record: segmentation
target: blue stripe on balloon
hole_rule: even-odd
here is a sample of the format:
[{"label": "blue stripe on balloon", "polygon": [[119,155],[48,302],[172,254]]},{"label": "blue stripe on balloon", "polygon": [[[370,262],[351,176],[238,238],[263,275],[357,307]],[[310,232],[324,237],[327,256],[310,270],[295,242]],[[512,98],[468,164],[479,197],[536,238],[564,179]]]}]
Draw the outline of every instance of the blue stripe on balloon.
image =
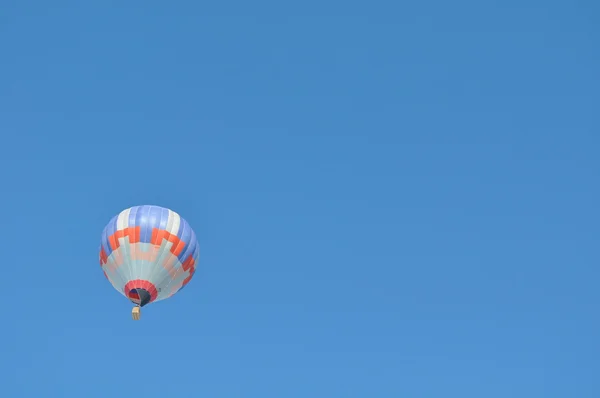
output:
[{"label": "blue stripe on balloon", "polygon": [[180,221],[179,228],[177,233],[177,237],[181,238],[182,240],[183,232],[187,223],[186,222],[182,217],[180,217]]},{"label": "blue stripe on balloon", "polygon": [[101,238],[101,245],[102,251],[103,249],[107,256],[110,255],[110,248],[108,247],[107,240],[107,235],[106,226],[103,230]]},{"label": "blue stripe on balloon", "polygon": [[146,243],[150,243],[151,233],[151,226],[149,218],[150,214],[150,206],[140,206],[140,208],[138,211],[138,217],[136,217],[136,226],[140,226],[140,242]]},{"label": "blue stripe on balloon", "polygon": [[138,211],[140,206],[135,206],[130,209],[130,211],[129,216],[127,224],[128,227],[135,227],[136,225],[136,219]]},{"label": "blue stripe on balloon", "polygon": [[180,239],[184,245],[185,244],[184,248],[180,253],[178,257],[180,261],[181,262],[185,261],[186,255],[188,252],[190,245],[189,243],[190,241],[192,231],[188,223],[184,221],[184,222],[181,223],[184,225],[180,238]]},{"label": "blue stripe on balloon", "polygon": [[200,249],[199,247],[199,243],[196,241],[195,241],[196,243],[195,248],[193,253],[193,257],[196,263],[197,261],[198,263]]},{"label": "blue stripe on balloon", "polygon": [[110,244],[109,237],[115,233],[116,232],[117,222],[118,215],[112,218],[106,226],[103,233],[103,243],[105,251],[107,255],[110,255],[113,251]]},{"label": "blue stripe on balloon", "polygon": [[141,230],[141,242],[150,243],[152,234],[152,222],[151,218],[152,214],[152,206],[144,206],[142,213],[143,213],[142,219]]},{"label": "blue stripe on balloon", "polygon": [[159,219],[158,228],[161,230],[166,230],[167,228],[169,211],[167,209],[163,208],[159,208],[160,210],[160,215]]},{"label": "blue stripe on balloon", "polygon": [[145,230],[146,228],[147,234],[146,239],[143,241],[150,244],[152,235],[154,229],[159,227],[160,223],[161,213],[161,208],[157,206],[148,206],[148,217],[146,221]]},{"label": "blue stripe on balloon", "polygon": [[184,261],[191,255],[193,255],[197,245],[197,242],[194,231],[190,228],[189,227],[190,234],[189,232],[189,236],[187,239],[187,243],[185,248],[182,252],[178,258],[183,262]]}]

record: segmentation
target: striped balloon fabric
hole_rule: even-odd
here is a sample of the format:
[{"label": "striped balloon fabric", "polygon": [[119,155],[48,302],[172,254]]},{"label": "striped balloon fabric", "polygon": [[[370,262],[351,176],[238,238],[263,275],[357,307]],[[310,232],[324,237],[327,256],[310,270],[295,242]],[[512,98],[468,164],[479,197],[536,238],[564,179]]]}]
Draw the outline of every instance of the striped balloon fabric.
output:
[{"label": "striped balloon fabric", "polygon": [[187,222],[172,210],[157,206],[144,205],[129,208],[112,218],[103,231],[99,258],[104,274],[114,288],[139,307],[171,297],[188,284],[194,275],[199,255],[199,246],[195,233]]}]

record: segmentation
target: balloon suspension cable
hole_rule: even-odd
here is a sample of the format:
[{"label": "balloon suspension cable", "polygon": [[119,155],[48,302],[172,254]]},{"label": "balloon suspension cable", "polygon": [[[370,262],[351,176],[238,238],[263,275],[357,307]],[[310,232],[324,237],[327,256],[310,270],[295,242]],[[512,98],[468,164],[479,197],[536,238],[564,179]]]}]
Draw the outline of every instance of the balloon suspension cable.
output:
[{"label": "balloon suspension cable", "polygon": [[135,320],[140,320],[141,314],[141,310],[139,306],[135,306],[132,310],[132,319]]}]

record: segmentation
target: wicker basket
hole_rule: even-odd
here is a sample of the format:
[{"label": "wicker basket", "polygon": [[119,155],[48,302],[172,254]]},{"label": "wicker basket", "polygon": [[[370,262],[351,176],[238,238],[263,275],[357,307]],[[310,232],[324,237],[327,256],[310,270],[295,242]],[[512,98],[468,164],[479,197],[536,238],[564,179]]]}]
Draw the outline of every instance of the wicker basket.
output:
[{"label": "wicker basket", "polygon": [[132,319],[135,320],[140,320],[141,314],[140,307],[137,307],[137,306],[132,309]]}]

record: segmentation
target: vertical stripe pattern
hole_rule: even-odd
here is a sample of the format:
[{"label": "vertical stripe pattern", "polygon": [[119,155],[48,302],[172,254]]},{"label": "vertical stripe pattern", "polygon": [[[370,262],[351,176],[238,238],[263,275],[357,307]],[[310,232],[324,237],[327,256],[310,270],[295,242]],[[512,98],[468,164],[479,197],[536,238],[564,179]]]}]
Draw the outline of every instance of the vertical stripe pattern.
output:
[{"label": "vertical stripe pattern", "polygon": [[135,289],[144,289],[151,295],[151,302],[162,300],[172,296],[188,284],[194,275],[199,257],[199,246],[195,233],[187,222],[175,212],[169,209],[157,206],[144,205],[127,208],[110,220],[102,232],[99,258],[100,264],[105,275],[115,289],[135,303],[140,301]]}]

